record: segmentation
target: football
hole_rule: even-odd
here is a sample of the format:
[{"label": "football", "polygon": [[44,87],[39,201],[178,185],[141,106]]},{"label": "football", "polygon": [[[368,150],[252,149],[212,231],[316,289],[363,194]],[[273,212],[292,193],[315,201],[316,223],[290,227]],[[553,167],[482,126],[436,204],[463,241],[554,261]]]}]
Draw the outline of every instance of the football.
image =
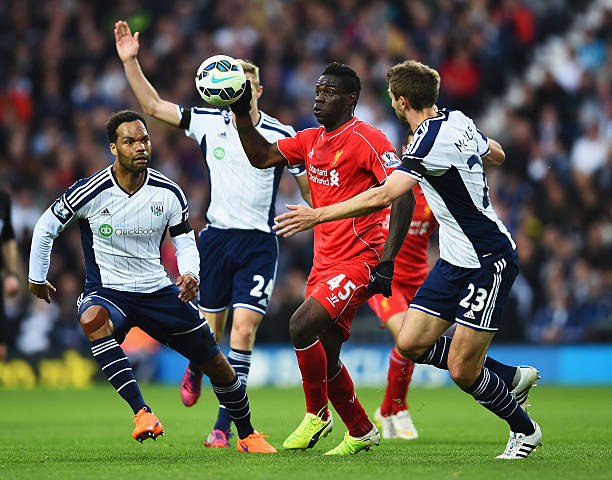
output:
[{"label": "football", "polygon": [[202,62],[197,71],[195,78],[196,87],[201,97],[208,103],[215,106],[223,106],[231,104],[241,96],[244,90],[246,79],[242,66],[232,57],[224,55],[217,55],[208,58]]}]

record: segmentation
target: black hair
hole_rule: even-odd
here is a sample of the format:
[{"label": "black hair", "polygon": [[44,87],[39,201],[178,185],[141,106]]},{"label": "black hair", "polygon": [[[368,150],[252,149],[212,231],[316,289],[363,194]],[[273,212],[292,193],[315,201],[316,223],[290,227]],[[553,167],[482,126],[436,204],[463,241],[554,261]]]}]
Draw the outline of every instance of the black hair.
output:
[{"label": "black hair", "polygon": [[106,124],[107,134],[110,143],[116,143],[118,135],[117,134],[117,128],[123,123],[130,122],[138,120],[144,124],[145,128],[147,127],[146,122],[143,116],[136,112],[131,110],[123,110],[113,114],[109,119]]},{"label": "black hair", "polygon": [[333,75],[341,78],[342,86],[346,93],[356,93],[358,99],[361,88],[361,84],[359,76],[352,68],[345,64],[337,62],[332,62],[326,66],[322,74],[323,75]]}]

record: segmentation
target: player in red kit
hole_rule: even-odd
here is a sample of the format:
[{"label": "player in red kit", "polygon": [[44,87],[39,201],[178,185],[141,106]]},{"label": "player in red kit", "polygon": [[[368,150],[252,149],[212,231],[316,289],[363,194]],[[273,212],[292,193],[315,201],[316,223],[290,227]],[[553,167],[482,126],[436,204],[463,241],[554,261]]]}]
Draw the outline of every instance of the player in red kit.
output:
[{"label": "player in red kit", "polygon": [[[309,449],[332,430],[333,420],[327,404],[329,400],[348,428],[344,441],[325,454],[352,454],[379,444],[379,430],[372,424],[356,396],[352,380],[340,357],[341,344],[348,339],[351,323],[357,310],[372,294],[367,287],[371,275],[373,283],[378,275],[388,275],[384,268],[375,268],[380,261],[392,263],[408,230],[415,196],[407,194],[395,206],[391,219],[399,232],[386,246],[381,227],[383,215],[379,212],[359,218],[344,219],[317,226],[314,232],[314,262],[307,284],[305,302],[296,310],[289,322],[289,330],[301,373],[307,412],[299,427],[282,444],[287,449]],[[349,198],[383,182],[399,162],[392,145],[382,132],[353,116],[361,87],[359,77],[349,66],[334,63],[327,66],[317,82],[313,113],[322,127],[299,131],[295,137],[283,139],[271,145],[256,131],[249,115],[248,88],[240,99],[229,107],[236,113],[238,131],[245,151],[252,165],[260,169],[274,166],[305,164],[314,207],[329,205]]]}]

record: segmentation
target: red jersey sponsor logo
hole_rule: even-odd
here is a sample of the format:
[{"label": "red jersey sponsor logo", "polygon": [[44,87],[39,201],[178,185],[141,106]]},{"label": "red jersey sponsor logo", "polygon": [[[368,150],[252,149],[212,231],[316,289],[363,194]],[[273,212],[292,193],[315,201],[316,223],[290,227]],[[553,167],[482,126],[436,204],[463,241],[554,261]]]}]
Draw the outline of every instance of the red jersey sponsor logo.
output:
[{"label": "red jersey sponsor logo", "polygon": [[319,185],[330,186],[334,186],[339,187],[339,173],[334,169],[330,170],[317,168],[310,164],[308,167],[309,180]]},{"label": "red jersey sponsor logo", "polygon": [[[393,147],[381,131],[354,118],[333,132],[325,132],[323,127],[301,131],[294,137],[279,140],[276,145],[291,165],[305,164],[308,176],[314,207],[326,206],[344,201],[381,183],[391,174],[392,169],[384,165],[396,158]],[[318,225],[314,228],[314,266],[318,268],[329,266],[337,262],[363,255],[367,261],[377,262],[384,242],[381,226],[383,215],[379,212],[363,217],[339,220]]]}]

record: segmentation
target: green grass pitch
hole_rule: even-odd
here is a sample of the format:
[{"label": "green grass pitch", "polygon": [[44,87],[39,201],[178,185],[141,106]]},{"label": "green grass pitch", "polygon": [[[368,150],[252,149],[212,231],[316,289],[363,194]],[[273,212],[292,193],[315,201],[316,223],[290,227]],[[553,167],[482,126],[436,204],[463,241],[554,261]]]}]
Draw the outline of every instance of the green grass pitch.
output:
[{"label": "green grass pitch", "polygon": [[[493,458],[504,449],[508,434],[506,424],[481,407],[456,387],[434,389],[414,388],[409,395],[412,415],[421,435],[414,441],[388,440],[372,451],[349,457],[323,457],[322,453],[337,444],[345,432],[338,416],[334,431],[313,449],[303,452],[282,451],[282,440],[299,424],[304,412],[303,396],[300,388],[284,389],[265,388],[249,390],[255,427],[270,436],[270,441],[281,451],[276,455],[242,454],[232,449],[207,449],[201,446],[204,434],[210,430],[216,413],[216,402],[210,389],[205,389],[199,402],[190,409],[181,406],[178,387],[144,385],[142,389],[145,397],[165,425],[166,437],[140,444],[131,438],[131,412],[110,386],[102,384],[87,390],[0,390],[0,478],[65,479],[101,478],[106,479],[278,479],[328,479],[341,480],[364,479],[484,479],[488,480],[517,479],[612,479],[612,388],[583,388],[539,387],[532,392],[532,416],[543,426],[543,446],[524,461],[500,461]],[[358,388],[359,397],[370,415],[381,399],[382,389]]]}]

